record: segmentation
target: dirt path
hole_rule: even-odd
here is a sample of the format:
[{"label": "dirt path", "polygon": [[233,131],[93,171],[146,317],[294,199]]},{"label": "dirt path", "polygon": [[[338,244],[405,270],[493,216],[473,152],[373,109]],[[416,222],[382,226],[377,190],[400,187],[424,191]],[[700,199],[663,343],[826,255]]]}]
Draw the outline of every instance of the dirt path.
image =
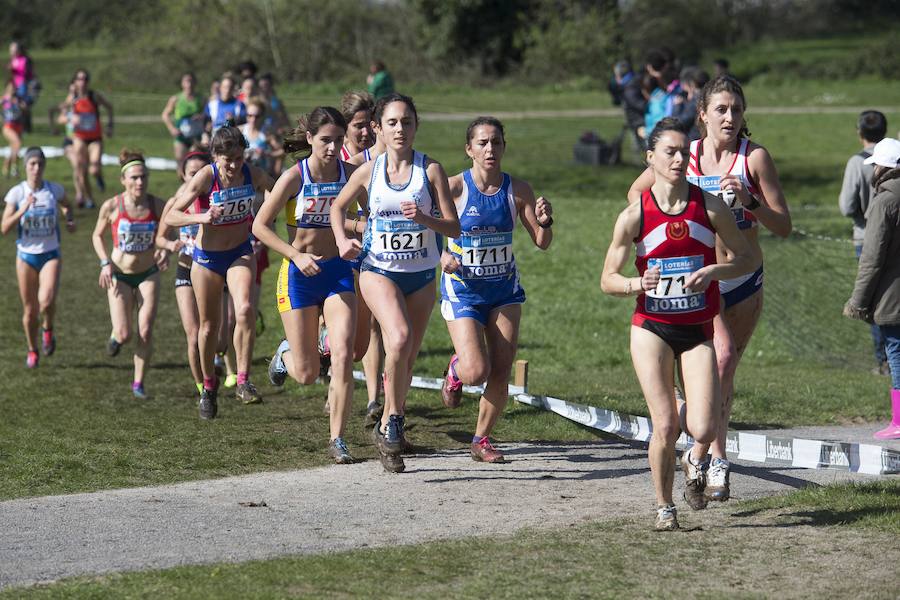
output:
[{"label": "dirt path", "polygon": [[[376,461],[347,466],[253,475],[167,486],[16,500],[0,503],[0,587],[51,581],[75,575],[162,568],[179,565],[269,558],[281,555],[338,551],[370,546],[407,544],[452,537],[510,534],[523,527],[555,528],[583,521],[645,515],[650,524],[654,502],[644,446],[614,440],[579,444],[523,444],[507,447],[509,464],[489,466],[472,462],[466,453],[454,452],[408,457],[406,474],[387,475]],[[807,484],[869,478],[848,473],[795,469],[773,470],[737,465],[731,478],[736,500],[769,495]],[[717,518],[726,509],[689,514],[692,521]]]}]

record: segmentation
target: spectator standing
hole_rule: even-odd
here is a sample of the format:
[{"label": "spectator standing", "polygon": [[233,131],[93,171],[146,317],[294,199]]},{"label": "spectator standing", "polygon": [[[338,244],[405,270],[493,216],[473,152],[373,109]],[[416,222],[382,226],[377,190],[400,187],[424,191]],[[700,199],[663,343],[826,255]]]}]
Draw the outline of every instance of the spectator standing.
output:
[{"label": "spectator standing", "polygon": [[631,80],[635,78],[635,74],[629,61],[625,60],[620,60],[614,65],[613,74],[608,84],[608,89],[612,101],[615,106],[622,106],[625,87]]},{"label": "spectator standing", "polygon": [[871,156],[863,160],[865,164],[874,165],[873,186],[875,193],[870,205],[857,277],[852,295],[844,307],[844,316],[877,323],[884,338],[886,351],[892,382],[891,396],[892,420],[888,427],[875,433],[874,437],[878,439],[900,439],[900,141],[892,138],[885,138],[874,146]]},{"label": "spectator standing", "polygon": [[376,102],[381,98],[386,96],[394,92],[394,82],[384,63],[380,60],[374,60],[370,67],[370,72],[367,78],[368,91],[373,97]]},{"label": "spectator standing", "polygon": [[266,102],[266,108],[265,127],[273,130],[276,134],[281,135],[290,129],[290,123],[284,104],[277,95],[274,86],[274,76],[270,73],[265,73],[258,80],[259,94]]},{"label": "spectator standing", "polygon": [[675,99],[681,92],[680,82],[677,77],[676,60],[674,53],[668,48],[662,47],[649,51],[646,60],[646,71],[655,79],[656,87],[649,96],[645,116],[645,131],[652,131],[655,126],[661,119],[672,115]]},{"label": "spectator standing", "polygon": [[[863,149],[849,158],[846,165],[839,200],[839,206],[842,214],[853,220],[853,241],[857,261],[862,253],[867,220],[867,213],[870,203],[874,166],[866,160],[872,156],[874,147],[885,137],[887,130],[886,117],[880,111],[868,110],[860,113],[857,130]],[[885,342],[877,324],[871,324],[871,331],[877,365],[872,371],[885,376],[890,373],[885,352]]]}]

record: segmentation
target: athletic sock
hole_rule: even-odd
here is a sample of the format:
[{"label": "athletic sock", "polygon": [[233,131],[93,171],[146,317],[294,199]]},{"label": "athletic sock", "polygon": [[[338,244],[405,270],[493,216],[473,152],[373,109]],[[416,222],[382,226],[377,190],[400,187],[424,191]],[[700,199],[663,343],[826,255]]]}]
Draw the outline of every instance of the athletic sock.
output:
[{"label": "athletic sock", "polygon": [[132,389],[134,390],[138,389],[142,387],[142,382],[135,380],[132,384]]},{"label": "athletic sock", "polygon": [[238,372],[237,377],[237,383],[238,385],[245,384],[247,383],[249,378],[249,374],[246,372]]},{"label": "athletic sock", "polygon": [[474,435],[472,439],[472,443],[475,444],[480,443],[484,438],[485,437],[481,436]]},{"label": "athletic sock", "polygon": [[215,380],[214,378],[210,378],[204,377],[203,380],[203,389],[211,391],[215,389]]}]

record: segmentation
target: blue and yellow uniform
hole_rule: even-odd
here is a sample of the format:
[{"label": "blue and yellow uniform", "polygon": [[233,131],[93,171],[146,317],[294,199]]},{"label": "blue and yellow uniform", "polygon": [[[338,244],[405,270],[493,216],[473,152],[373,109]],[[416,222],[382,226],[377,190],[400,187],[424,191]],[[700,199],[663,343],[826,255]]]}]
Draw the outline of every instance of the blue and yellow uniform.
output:
[{"label": "blue and yellow uniform", "polygon": [[525,292],[521,285],[512,248],[512,236],[518,214],[513,193],[511,177],[505,173],[499,191],[490,195],[482,193],[472,179],[471,170],[463,173],[463,193],[456,205],[461,228],[461,237],[448,239],[448,249],[461,266],[453,274],[441,273],[441,312],[446,321],[470,317],[485,326],[491,311],[504,305],[525,303]]},{"label": "blue and yellow uniform", "polygon": [[[283,259],[276,287],[276,296],[279,313],[311,306],[321,306],[329,296],[346,292],[355,293],[354,279],[350,263],[339,256],[335,256],[317,262],[321,270],[316,276],[306,276],[289,259]],[[301,173],[301,181],[297,194],[289,198],[285,208],[287,225],[301,229],[327,229],[330,235],[330,209],[347,180],[343,162],[339,161],[339,177],[336,182],[314,182],[308,167],[308,159],[303,159],[297,166]]]}]

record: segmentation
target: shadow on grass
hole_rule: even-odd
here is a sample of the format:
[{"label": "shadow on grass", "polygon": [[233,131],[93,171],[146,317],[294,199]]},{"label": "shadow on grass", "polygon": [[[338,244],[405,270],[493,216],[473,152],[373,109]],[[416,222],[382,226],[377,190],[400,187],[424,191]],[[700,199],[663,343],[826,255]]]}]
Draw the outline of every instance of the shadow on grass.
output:
[{"label": "shadow on grass", "polygon": [[[788,528],[802,526],[812,526],[816,527],[840,525],[851,525],[858,522],[890,516],[895,511],[873,507],[866,508],[837,510],[822,509],[814,510],[803,510],[777,514],[779,518],[793,520],[787,521],[760,523],[742,523],[731,525],[730,528]],[[752,517],[768,509],[756,509],[732,514],[736,517]]]},{"label": "shadow on grass", "polygon": [[[820,484],[813,482],[807,480],[771,470],[763,467],[749,467],[732,463],[731,471],[767,481],[773,482],[796,489],[801,489],[809,487],[821,487]],[[787,467],[783,468],[778,468],[779,471],[790,470],[795,470],[799,472],[809,472],[809,469]]]}]

